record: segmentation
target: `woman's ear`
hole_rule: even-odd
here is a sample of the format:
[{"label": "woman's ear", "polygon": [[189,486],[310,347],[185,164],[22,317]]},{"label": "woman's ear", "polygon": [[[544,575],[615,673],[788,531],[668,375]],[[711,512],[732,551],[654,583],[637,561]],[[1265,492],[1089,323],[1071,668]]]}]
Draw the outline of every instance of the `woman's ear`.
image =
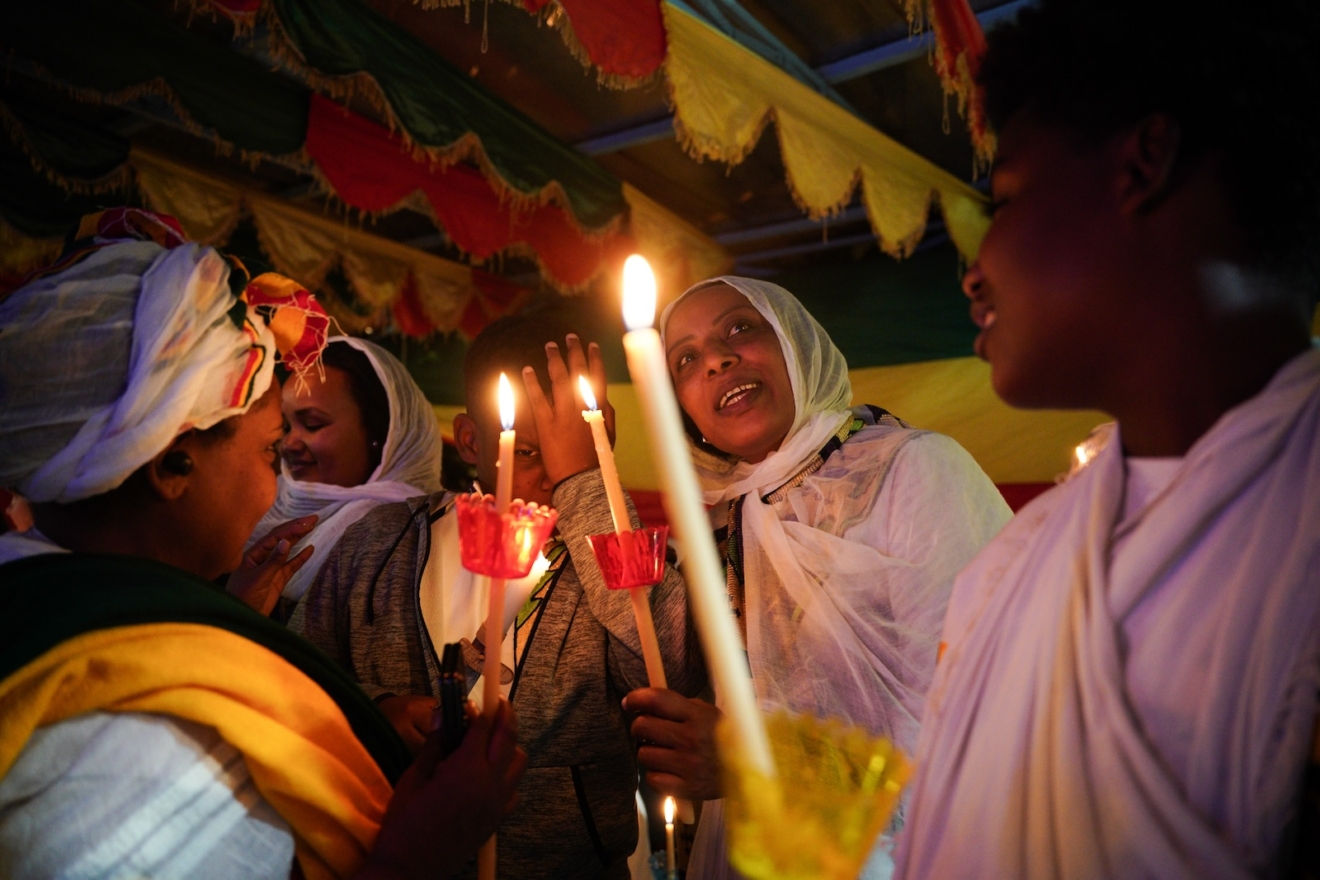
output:
[{"label": "woman's ear", "polygon": [[459,413],[454,418],[453,426],[455,445],[463,461],[470,465],[478,465],[480,458],[480,446],[479,433],[474,419],[468,413]]},{"label": "woman's ear", "polygon": [[179,436],[164,450],[152,458],[142,469],[144,475],[151,492],[164,501],[175,501],[185,493],[195,468],[195,455],[197,440],[194,432],[188,432]]},{"label": "woman's ear", "polygon": [[1177,186],[1174,174],[1181,147],[1181,129],[1177,121],[1166,113],[1151,113],[1144,117],[1124,135],[1118,148],[1121,177],[1119,188],[1120,203],[1125,213],[1131,215],[1146,214],[1158,206]]}]

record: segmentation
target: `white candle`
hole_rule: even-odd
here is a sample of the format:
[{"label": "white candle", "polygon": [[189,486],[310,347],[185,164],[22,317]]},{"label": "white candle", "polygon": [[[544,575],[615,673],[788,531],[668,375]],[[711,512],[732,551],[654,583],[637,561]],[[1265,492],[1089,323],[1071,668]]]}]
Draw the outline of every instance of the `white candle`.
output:
[{"label": "white candle", "polygon": [[664,491],[663,501],[671,526],[686,551],[684,572],[691,607],[701,636],[707,664],[742,755],[752,768],[769,778],[776,775],[765,727],[756,702],[741,640],[728,606],[727,588],[683,430],[680,410],[671,385],[660,335],[652,326],[655,309],[655,279],[643,257],[630,256],[624,266],[624,319],[629,331],[623,338],[629,369],[648,429],[647,434]]},{"label": "white candle", "polygon": [[[484,666],[483,711],[488,719],[494,717],[500,697],[501,659],[503,635],[503,606],[506,580],[502,578],[486,578],[488,582],[488,612],[485,628],[486,650]],[[501,372],[498,385],[498,406],[503,430],[500,435],[497,468],[496,512],[502,514],[507,511],[511,502],[515,444],[513,392],[507,376]],[[493,834],[480,849],[478,855],[478,880],[495,880],[496,868],[496,838]]]},{"label": "white candle", "polygon": [[675,838],[675,827],[674,823],[675,811],[675,800],[671,797],[666,797],[664,803],[664,811],[666,834],[667,870],[670,878],[676,877]]},{"label": "white candle", "polygon": [[598,408],[593,392],[585,376],[578,376],[579,391],[587,408],[581,414],[591,429],[595,448],[616,533],[621,535],[632,530],[615,460],[602,413]]},{"label": "white candle", "polygon": [[[484,668],[483,710],[488,719],[494,716],[500,697],[501,659],[503,632],[503,614],[505,578],[488,579],[488,613],[485,630],[486,650]],[[514,415],[514,400],[511,386],[505,374],[501,373],[499,378],[498,397],[500,417],[503,429],[500,434],[495,509],[500,515],[507,511],[512,500],[512,485],[516,434],[513,429]]]},{"label": "white candle", "polygon": [[[583,417],[590,425],[615,530],[625,554],[631,538],[632,527],[602,413],[598,407],[589,383],[584,376],[579,376],[579,390],[587,409],[582,412]],[[667,681],[645,586],[629,589],[650,686],[657,688],[667,688]]]}]

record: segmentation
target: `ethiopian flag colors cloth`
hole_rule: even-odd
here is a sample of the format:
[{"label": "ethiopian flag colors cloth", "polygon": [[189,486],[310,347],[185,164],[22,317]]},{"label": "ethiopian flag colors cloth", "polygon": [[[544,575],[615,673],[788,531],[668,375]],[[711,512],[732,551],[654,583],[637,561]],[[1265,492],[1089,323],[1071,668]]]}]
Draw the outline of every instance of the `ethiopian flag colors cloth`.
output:
[{"label": "ethiopian flag colors cloth", "polygon": [[293,829],[300,866],[307,877],[344,876],[356,869],[372,846],[395,781],[411,758],[385,718],[340,668],[309,644],[203,581],[164,565],[125,557],[51,554],[0,565],[0,777],[7,773],[35,730],[95,710],[158,713],[210,726],[243,754],[256,788]]}]

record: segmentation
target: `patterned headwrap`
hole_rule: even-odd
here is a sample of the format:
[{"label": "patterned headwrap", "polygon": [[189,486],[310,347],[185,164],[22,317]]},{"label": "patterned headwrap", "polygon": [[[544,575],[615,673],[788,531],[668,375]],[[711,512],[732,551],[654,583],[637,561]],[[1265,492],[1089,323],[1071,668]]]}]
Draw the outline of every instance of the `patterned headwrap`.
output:
[{"label": "patterned headwrap", "polygon": [[211,248],[187,242],[173,218],[129,208],[119,208],[84,218],[77,235],[53,266],[35,275],[0,303],[0,482],[36,502],[70,502],[111,491],[185,431],[205,429],[244,411],[270,387],[276,357],[283,351],[296,373],[316,365],[329,320],[308,293],[280,276],[264,275],[250,282],[243,264]]}]

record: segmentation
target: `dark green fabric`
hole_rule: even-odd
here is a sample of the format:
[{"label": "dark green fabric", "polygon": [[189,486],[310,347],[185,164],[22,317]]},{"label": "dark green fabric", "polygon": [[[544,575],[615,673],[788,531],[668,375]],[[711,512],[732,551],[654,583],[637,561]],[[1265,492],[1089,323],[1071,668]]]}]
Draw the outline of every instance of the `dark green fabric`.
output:
[{"label": "dark green fabric", "polygon": [[127,0],[26,0],[0,3],[0,50],[34,64],[69,86],[107,95],[164,79],[193,120],[245,150],[283,155],[300,149],[305,139],[310,92],[229,49],[177,26],[158,13]]},{"label": "dark green fabric", "polygon": [[94,195],[77,195],[69,194],[34,170],[28,157],[0,132],[0,215],[7,223],[28,236],[40,238],[59,238],[75,231],[81,217],[107,207],[129,203],[125,193],[117,192]]},{"label": "dark green fabric", "polygon": [[208,583],[175,568],[159,563],[130,557],[75,554],[44,554],[0,565],[0,679],[8,676],[63,642],[87,633],[118,627],[167,622],[200,624],[230,631],[278,654],[323,688],[345,714],[354,733],[393,785],[411,762],[411,756],[391,724],[345,672],[314,646]]},{"label": "dark green fabric", "polygon": [[27,100],[4,94],[0,103],[21,126],[23,135],[42,161],[62,176],[89,181],[99,179],[120,169],[128,159],[130,143],[127,139],[97,127],[86,124]]},{"label": "dark green fabric", "polygon": [[941,245],[898,262],[882,254],[863,261],[790,270],[769,279],[791,291],[819,321],[846,358],[851,369],[970,356],[977,331],[969,316],[969,303],[960,288],[961,270],[958,256],[952,245]]},{"label": "dark green fabric", "polygon": [[525,193],[535,193],[557,180],[566,192],[574,214],[585,227],[601,227],[626,209],[620,181],[590,159],[562,144],[528,118],[452,66],[418,38],[374,11],[360,0],[272,0],[282,26],[310,66],[328,75],[347,75],[366,71],[378,82],[398,119],[414,140],[428,146],[447,147],[471,131],[480,137],[488,160],[511,187]]}]

